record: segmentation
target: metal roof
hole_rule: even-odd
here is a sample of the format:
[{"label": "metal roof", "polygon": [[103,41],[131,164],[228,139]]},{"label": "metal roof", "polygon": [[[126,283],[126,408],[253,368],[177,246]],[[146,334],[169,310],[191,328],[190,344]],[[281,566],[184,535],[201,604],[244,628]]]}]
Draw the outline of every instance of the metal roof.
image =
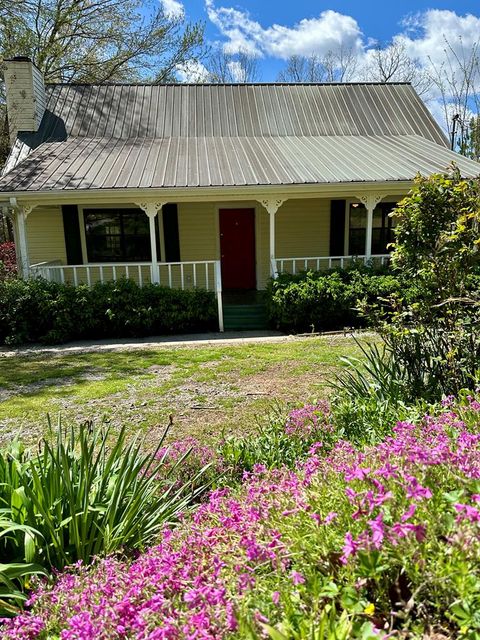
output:
[{"label": "metal roof", "polygon": [[47,90],[47,109],[38,133],[20,133],[0,180],[0,191],[31,191],[64,189],[297,184],[367,181],[411,180],[418,171],[425,174],[444,170],[454,159],[466,175],[478,175],[478,165],[448,151],[448,140],[410,84],[332,84],[148,85],[48,85]]},{"label": "metal roof", "polygon": [[444,135],[410,84],[284,84],[178,85],[51,85],[47,87],[47,116],[40,132],[41,141],[48,139],[64,139],[68,136],[129,138],[208,137],[372,135],[402,135],[417,134],[441,144],[447,144]]},{"label": "metal roof", "polygon": [[142,138],[128,139],[106,138],[71,138],[65,142],[51,142],[42,145],[0,181],[0,191],[36,191],[100,189],[269,185],[393,181],[410,180],[419,172],[425,175],[443,171],[455,160],[463,175],[470,177],[477,176],[480,168],[478,164],[418,135],[399,136],[330,136],[248,137]]}]

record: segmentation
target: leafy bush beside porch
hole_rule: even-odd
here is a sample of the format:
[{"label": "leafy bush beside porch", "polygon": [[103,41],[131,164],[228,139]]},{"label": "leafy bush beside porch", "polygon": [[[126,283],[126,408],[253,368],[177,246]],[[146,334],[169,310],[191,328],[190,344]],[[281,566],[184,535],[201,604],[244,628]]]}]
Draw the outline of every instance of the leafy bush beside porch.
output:
[{"label": "leafy bush beside porch", "polygon": [[85,285],[76,286],[54,283],[39,279],[26,281],[17,278],[0,282],[0,344],[15,344],[33,342],[55,343],[81,339],[118,338],[212,330],[218,328],[215,294],[200,289],[190,290],[171,289],[152,284],[141,287],[129,280],[96,284],[91,288]]},{"label": "leafy bush beside porch", "polygon": [[355,267],[348,269],[336,269],[325,271],[307,271],[294,275],[283,273],[269,283],[267,293],[267,305],[271,324],[279,329],[305,332],[338,329],[345,327],[362,326],[366,324],[365,319],[361,317],[356,309],[359,300],[364,300],[370,304],[394,294],[399,294],[402,289],[400,279],[386,268]]}]

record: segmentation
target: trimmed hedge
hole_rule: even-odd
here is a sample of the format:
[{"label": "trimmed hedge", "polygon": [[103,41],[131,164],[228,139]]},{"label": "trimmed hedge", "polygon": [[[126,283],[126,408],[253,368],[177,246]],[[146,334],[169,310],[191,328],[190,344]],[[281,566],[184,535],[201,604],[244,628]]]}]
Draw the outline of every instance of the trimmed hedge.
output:
[{"label": "trimmed hedge", "polygon": [[399,278],[386,268],[353,267],[349,269],[336,269],[325,271],[306,271],[295,275],[281,274],[278,279],[269,281],[267,293],[267,306],[271,324],[279,329],[297,332],[316,331],[364,326],[366,321],[356,311],[357,301],[365,299],[370,303],[402,291],[402,286]]},{"label": "trimmed hedge", "polygon": [[16,344],[32,342],[58,343],[70,340],[133,337],[214,330],[218,328],[217,308],[214,294],[200,289],[182,291],[152,284],[141,287],[129,280],[95,284],[91,289],[84,285],[76,286],[48,282],[41,279],[29,280],[11,279],[0,282],[0,344]]}]

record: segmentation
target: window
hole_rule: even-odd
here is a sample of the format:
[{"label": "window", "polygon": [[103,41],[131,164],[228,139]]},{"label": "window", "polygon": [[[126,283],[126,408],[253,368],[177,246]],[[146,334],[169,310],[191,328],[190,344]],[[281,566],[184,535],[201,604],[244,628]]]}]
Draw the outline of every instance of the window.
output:
[{"label": "window", "polygon": [[[373,216],[372,243],[372,254],[384,254],[388,252],[387,246],[393,241],[393,235],[394,219],[388,215],[395,206],[395,203],[381,203],[374,209]],[[365,255],[366,230],[367,212],[365,206],[359,203],[351,203],[349,210],[349,222],[348,255]]]},{"label": "window", "polygon": [[[143,211],[136,209],[84,209],[84,216],[88,262],[146,262],[151,260],[149,220]],[[156,219],[157,254],[160,261],[157,217]]]}]

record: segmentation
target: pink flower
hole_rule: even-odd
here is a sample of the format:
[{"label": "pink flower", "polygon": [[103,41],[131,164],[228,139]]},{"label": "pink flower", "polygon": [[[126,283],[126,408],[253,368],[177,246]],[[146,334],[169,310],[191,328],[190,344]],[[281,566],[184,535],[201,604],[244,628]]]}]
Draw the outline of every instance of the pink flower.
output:
[{"label": "pink flower", "polygon": [[272,600],[275,605],[278,605],[280,600],[280,592],[278,591],[274,591],[272,594]]},{"label": "pink flower", "polygon": [[296,571],[292,571],[291,574],[291,578],[294,585],[299,585],[305,583],[305,579],[304,576]]},{"label": "pink flower", "polygon": [[480,522],[480,511],[475,507],[466,504],[456,503],[454,506],[455,510],[460,514],[459,517],[462,520],[467,520],[471,522]]},{"label": "pink flower", "polygon": [[345,536],[343,549],[343,555],[341,558],[341,563],[345,564],[350,556],[355,554],[357,552],[359,544],[355,542],[351,533],[347,532]]},{"label": "pink flower", "polygon": [[326,516],[324,520],[324,524],[328,524],[334,520],[338,515],[336,512],[332,511],[326,515]]},{"label": "pink flower", "polygon": [[402,515],[401,519],[402,523],[410,519],[414,515],[417,508],[417,505],[413,502],[409,507],[407,511]]},{"label": "pink flower", "polygon": [[372,531],[372,544],[376,549],[380,549],[385,535],[383,519],[383,514],[379,513],[375,519],[367,521],[369,524]]}]

